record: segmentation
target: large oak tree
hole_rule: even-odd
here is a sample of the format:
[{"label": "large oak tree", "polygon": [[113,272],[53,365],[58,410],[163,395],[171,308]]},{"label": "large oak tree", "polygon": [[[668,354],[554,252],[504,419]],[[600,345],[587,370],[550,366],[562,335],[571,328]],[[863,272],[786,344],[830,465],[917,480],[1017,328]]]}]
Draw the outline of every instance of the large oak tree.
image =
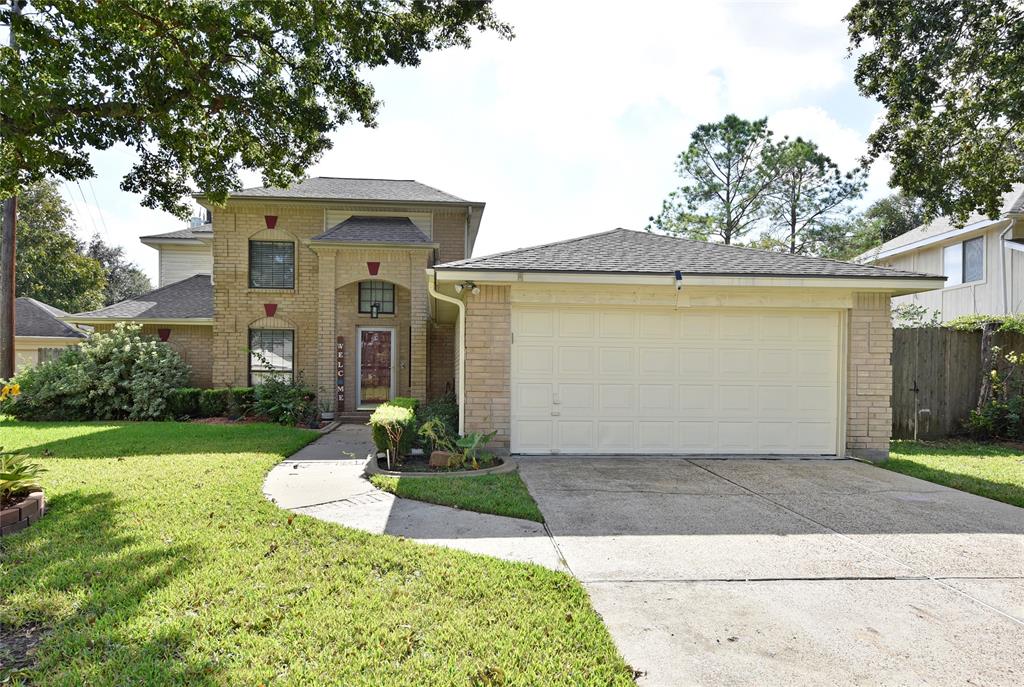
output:
[{"label": "large oak tree", "polygon": [[[0,49],[0,197],[14,198],[27,184],[50,176],[73,180],[93,175],[89,151],[123,143],[136,151],[139,160],[122,181],[122,189],[142,194],[144,205],[185,215],[188,209],[182,198],[197,188],[219,203],[239,184],[240,169],[258,170],[267,183],[285,186],[296,180],[331,145],[326,133],[352,120],[373,127],[379,103],[367,78],[368,70],[389,64],[416,66],[424,53],[452,46],[469,46],[473,30],[490,30],[511,37],[511,29],[496,18],[489,3],[478,0],[261,0],[170,2],[163,0],[37,0],[23,13],[24,3],[0,5],[0,22],[10,25],[17,47]],[[0,378],[10,376],[13,366],[13,282],[8,269],[0,269],[0,331]],[[5,221],[4,238],[8,258],[13,258],[13,221]],[[7,201],[5,215],[13,220],[13,202]]]},{"label": "large oak tree", "polygon": [[870,157],[888,156],[894,165],[890,184],[922,200],[926,217],[944,213],[962,221],[977,210],[995,218],[1000,211],[1001,197],[1015,183],[1024,182],[1024,47],[1024,3],[1017,0],[859,0],[846,17],[853,52],[858,56],[855,79],[861,92],[885,105],[884,120],[869,137]]}]

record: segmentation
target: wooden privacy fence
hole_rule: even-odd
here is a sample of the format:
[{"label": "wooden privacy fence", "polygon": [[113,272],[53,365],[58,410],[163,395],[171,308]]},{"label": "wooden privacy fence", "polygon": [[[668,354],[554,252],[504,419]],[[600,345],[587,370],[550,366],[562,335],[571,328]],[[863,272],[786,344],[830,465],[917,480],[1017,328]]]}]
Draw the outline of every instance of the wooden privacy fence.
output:
[{"label": "wooden privacy fence", "polygon": [[[917,437],[924,439],[935,439],[945,437],[959,430],[961,421],[976,407],[982,372],[981,332],[962,332],[941,327],[894,330],[892,361],[893,373],[893,438],[913,439],[917,417]],[[993,342],[1005,352],[1012,350],[1024,353],[1024,334],[997,333]]]}]

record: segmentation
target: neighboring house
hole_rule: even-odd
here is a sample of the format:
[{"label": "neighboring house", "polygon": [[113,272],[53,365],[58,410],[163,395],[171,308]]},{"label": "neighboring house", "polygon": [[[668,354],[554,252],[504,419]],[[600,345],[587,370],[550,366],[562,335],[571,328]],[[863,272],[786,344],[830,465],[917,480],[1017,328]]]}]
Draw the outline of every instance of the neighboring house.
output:
[{"label": "neighboring house", "polygon": [[87,336],[87,332],[64,322],[60,318],[67,316],[66,312],[29,297],[18,297],[15,302],[15,372],[57,357],[64,348],[80,344]]},{"label": "neighboring house", "polygon": [[890,297],[942,287],[942,278],[905,271],[859,265],[618,229],[567,241],[438,265],[430,272],[440,294],[464,311],[465,344],[459,353],[465,430],[499,430],[498,441],[515,453],[628,453],[858,455],[874,459],[887,456],[891,429],[891,348]]},{"label": "neighboring house", "polygon": [[[621,230],[486,257],[470,258],[484,207],[412,181],[323,178],[308,179],[289,188],[248,189],[231,195],[223,208],[211,206],[212,227],[145,238],[162,252],[161,265],[173,263],[163,251],[211,249],[212,279],[201,273],[164,285],[147,296],[68,319],[104,327],[124,319],[140,321],[181,350],[203,382],[219,387],[255,384],[269,374],[299,375],[348,417],[398,395],[428,400],[454,389],[460,402],[460,431],[497,431],[495,446],[519,453],[645,453],[857,455],[876,458],[887,454],[891,427],[890,298],[942,287],[943,279],[935,276]],[[169,280],[204,269],[208,262],[182,260],[166,275]]]},{"label": "neighboring house", "polygon": [[859,256],[855,262],[919,272],[944,275],[947,279],[943,289],[895,298],[894,304],[914,303],[939,312],[943,322],[966,314],[1008,314],[1024,312],[1024,185],[1018,184],[1006,196],[999,217],[994,219],[975,214],[962,226],[956,226],[946,218],[939,218],[889,241]]}]

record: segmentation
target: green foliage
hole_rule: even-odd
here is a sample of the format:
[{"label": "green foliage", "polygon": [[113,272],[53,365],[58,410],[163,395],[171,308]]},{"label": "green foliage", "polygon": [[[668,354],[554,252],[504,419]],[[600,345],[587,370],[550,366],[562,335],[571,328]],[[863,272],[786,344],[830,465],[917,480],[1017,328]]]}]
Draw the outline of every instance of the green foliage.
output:
[{"label": "green foliage", "polygon": [[1024,334],[1024,315],[998,315],[970,314],[955,318],[945,323],[947,327],[960,331],[980,331],[985,324],[992,323],[1000,324],[996,331]]},{"label": "green foliage", "polygon": [[106,272],[107,280],[104,298],[104,305],[109,305],[140,296],[152,290],[152,284],[144,272],[134,264],[125,259],[122,247],[106,244],[98,234],[93,236],[85,250],[86,255],[98,261]]},{"label": "green foliage", "polygon": [[29,462],[29,456],[4,453],[0,447],[0,503],[5,503],[9,501],[26,495],[40,488],[39,479],[41,473],[46,471],[38,464]]},{"label": "green foliage", "polygon": [[463,463],[468,462],[473,469],[478,469],[482,466],[484,467],[493,462],[495,458],[494,454],[484,450],[497,434],[496,430],[486,434],[476,432],[468,433],[457,440],[456,445],[462,452]]},{"label": "green foliage", "polygon": [[58,184],[51,180],[42,180],[24,187],[18,203],[18,232],[16,246],[15,286],[17,295],[30,297],[69,312],[80,312],[103,307],[107,281],[103,267],[99,262],[83,254],[83,247],[76,238],[70,210],[60,192]]},{"label": "green foliage", "polygon": [[793,253],[809,253],[815,246],[813,230],[833,222],[850,202],[860,197],[866,186],[864,170],[855,170],[844,175],[830,158],[819,150],[816,144],[798,137],[794,141],[784,140],[775,148],[773,166],[778,174],[768,189],[767,213],[773,229],[771,236],[777,238],[783,251]]},{"label": "green foliage", "polygon": [[236,419],[246,414],[253,407],[255,399],[255,389],[248,387],[211,389],[186,388],[173,389],[168,398],[168,415],[175,419],[186,418],[225,417]]},{"label": "green foliage", "polygon": [[[301,377],[270,376],[254,388],[252,395],[252,411],[254,415],[268,419],[279,424],[293,426],[310,425],[318,421],[319,412],[314,391],[304,384]],[[231,398],[230,390],[214,390],[228,393]]]},{"label": "green foliage", "polygon": [[677,157],[676,172],[683,182],[678,189],[670,193],[658,215],[651,217],[647,229],[704,240],[716,235],[726,244],[737,242],[752,230],[764,218],[768,191],[778,174],[774,167],[775,153],[766,119],[750,121],[729,114],[722,121],[700,125],[692,134],[690,146]]},{"label": "green foliage", "polygon": [[897,192],[882,198],[872,203],[863,213],[864,219],[875,224],[878,229],[879,241],[883,243],[902,235],[922,225],[926,220],[922,200]]},{"label": "green foliage", "polygon": [[993,399],[980,409],[973,410],[964,422],[964,428],[972,438],[984,440],[1005,439],[1019,441],[1024,440],[1024,396],[1018,395],[1005,400]]},{"label": "green foliage", "polygon": [[415,433],[415,415],[411,409],[386,403],[377,406],[370,418],[369,423],[372,429],[373,439],[378,451],[390,450],[394,459],[401,460],[402,456],[407,455],[412,445],[412,440]]},{"label": "green foliage", "polygon": [[893,305],[891,314],[894,328],[912,328],[935,327],[941,326],[941,316],[939,310],[931,310],[924,306],[911,303]]},{"label": "green foliage", "polygon": [[451,454],[461,453],[456,445],[457,437],[457,432],[449,427],[442,417],[433,417],[424,421],[417,430],[418,437],[424,449],[428,454],[436,450],[447,452]]},{"label": "green foliage", "polygon": [[923,199],[926,216],[947,215],[962,223],[976,210],[993,217],[1000,215],[1003,195],[1024,179],[1024,85],[1024,7],[1018,0],[961,0],[957,2],[881,2],[877,0],[859,0],[846,16],[852,51],[858,53],[855,80],[861,93],[883,104],[883,120],[869,138],[869,156],[888,158],[894,166],[889,183]]},{"label": "green foliage", "polygon": [[22,394],[14,401],[9,400],[0,405],[0,411],[25,419],[85,419],[89,420],[124,419],[161,419],[168,414],[168,397],[187,380],[189,368],[175,351],[165,343],[141,335],[141,325],[119,322],[110,332],[94,334],[77,348],[66,349],[57,359],[26,369],[15,376],[14,381],[20,384]]},{"label": "green foliage", "polygon": [[[74,180],[94,175],[89,153],[121,143],[136,152],[138,160],[121,184],[124,190],[143,194],[142,204],[188,216],[191,180],[217,204],[238,186],[241,169],[258,170],[269,184],[285,186],[299,178],[331,145],[327,132],[354,119],[373,127],[379,103],[366,76],[374,67],[419,65],[421,54],[454,46],[469,47],[473,30],[492,31],[511,38],[511,28],[497,20],[489,3],[464,0],[453,2],[375,2],[363,9],[341,0],[297,4],[294,0],[262,0],[258,3],[192,2],[112,3],[91,1],[56,3],[15,17],[12,28],[18,51],[4,48],[0,65],[0,119],[5,123],[0,148],[0,199],[14,195],[27,183],[52,175]],[[0,23],[11,21],[10,2],[0,13]]]},{"label": "green foliage", "polygon": [[439,419],[451,435],[457,434],[458,426],[459,410],[455,393],[449,392],[444,395],[431,400],[417,410],[418,421],[422,424],[434,419]]},{"label": "green foliage", "polygon": [[388,402],[388,404],[412,410],[414,414],[418,411],[419,403],[417,399],[409,397],[396,397]]}]

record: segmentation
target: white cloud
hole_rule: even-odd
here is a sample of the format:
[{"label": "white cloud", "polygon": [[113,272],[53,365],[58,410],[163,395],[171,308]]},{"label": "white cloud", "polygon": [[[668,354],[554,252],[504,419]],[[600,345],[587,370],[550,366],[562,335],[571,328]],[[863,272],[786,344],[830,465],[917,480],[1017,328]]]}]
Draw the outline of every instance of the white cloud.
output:
[{"label": "white cloud", "polygon": [[[380,69],[369,75],[384,103],[376,130],[352,126],[331,135],[336,145],[310,174],[414,178],[469,199],[488,202],[477,247],[478,254],[599,231],[618,226],[641,228],[676,182],[672,164],[698,123],[717,120],[731,111],[749,118],[769,115],[775,131],[810,137],[846,167],[860,154],[867,128],[850,113],[865,109],[853,85],[842,18],[850,2],[746,3],[637,2],[628,4],[498,1],[496,13],[514,25],[517,36],[511,43],[483,35],[470,48],[426,56],[419,69]],[[97,182],[120,200],[103,203],[107,219],[134,257],[155,267],[155,253],[137,243],[137,235],[179,227],[165,215],[136,208],[137,199],[115,191],[126,162],[106,166]],[[884,193],[884,176],[872,176],[872,193]]]}]

